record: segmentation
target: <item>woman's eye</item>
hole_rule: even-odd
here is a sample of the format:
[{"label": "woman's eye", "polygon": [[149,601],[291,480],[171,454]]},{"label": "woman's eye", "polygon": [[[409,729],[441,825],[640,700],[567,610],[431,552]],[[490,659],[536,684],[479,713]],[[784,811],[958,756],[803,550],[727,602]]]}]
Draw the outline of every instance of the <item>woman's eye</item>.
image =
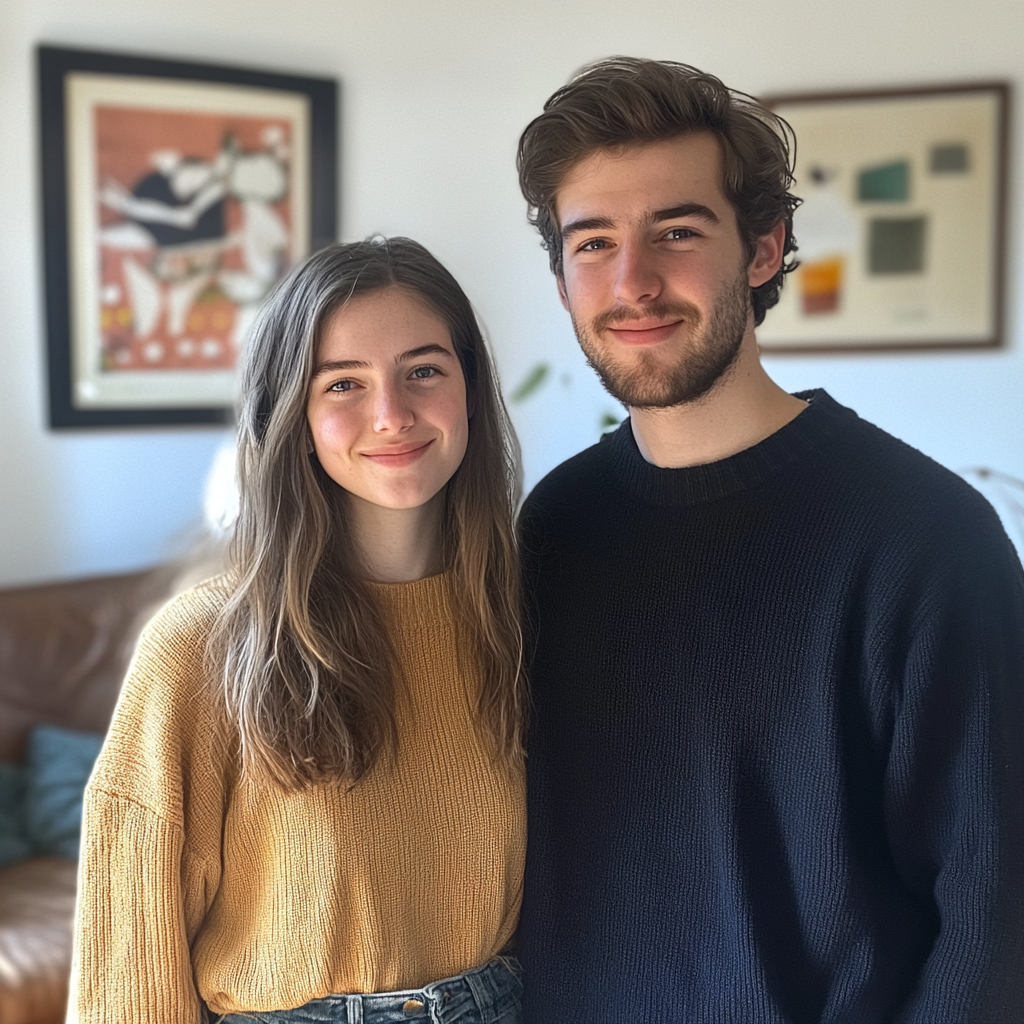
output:
[{"label": "woman's eye", "polygon": [[329,386],[328,391],[339,393],[349,392],[355,385],[353,381],[347,379],[334,382]]},{"label": "woman's eye", "polygon": [[428,366],[421,366],[423,367],[418,367],[413,370],[411,376],[416,379],[428,379],[437,375],[437,371],[436,368]]}]

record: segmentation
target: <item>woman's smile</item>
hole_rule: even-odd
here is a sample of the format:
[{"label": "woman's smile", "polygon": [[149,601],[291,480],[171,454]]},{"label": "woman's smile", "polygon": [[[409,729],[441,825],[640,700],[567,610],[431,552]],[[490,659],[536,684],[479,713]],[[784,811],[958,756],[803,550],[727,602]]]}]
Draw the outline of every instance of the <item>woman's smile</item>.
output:
[{"label": "woman's smile", "polygon": [[318,346],[317,363],[307,402],[307,420],[315,454],[328,477],[353,496],[380,507],[397,510],[420,508],[437,496],[458,469],[465,454],[469,432],[465,379],[446,324],[423,300],[396,286],[350,299],[328,319]]},{"label": "woman's smile", "polygon": [[423,442],[391,445],[371,450],[364,450],[360,454],[378,465],[390,468],[402,468],[413,464],[425,453],[430,445],[434,443],[432,438]]}]

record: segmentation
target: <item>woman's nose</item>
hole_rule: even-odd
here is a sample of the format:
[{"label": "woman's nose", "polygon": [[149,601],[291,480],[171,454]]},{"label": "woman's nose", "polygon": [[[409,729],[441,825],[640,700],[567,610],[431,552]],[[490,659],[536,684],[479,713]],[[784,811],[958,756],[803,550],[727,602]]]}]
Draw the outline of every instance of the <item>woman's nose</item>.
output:
[{"label": "woman's nose", "polygon": [[407,428],[413,424],[415,418],[409,397],[405,389],[391,382],[385,382],[380,388],[375,396],[374,415],[374,431],[383,433],[397,432]]}]

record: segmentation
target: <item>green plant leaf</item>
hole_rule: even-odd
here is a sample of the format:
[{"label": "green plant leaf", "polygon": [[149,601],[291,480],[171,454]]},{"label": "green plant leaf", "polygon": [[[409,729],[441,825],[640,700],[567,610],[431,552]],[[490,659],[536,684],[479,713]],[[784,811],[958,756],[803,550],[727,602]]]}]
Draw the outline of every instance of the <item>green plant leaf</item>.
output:
[{"label": "green plant leaf", "polygon": [[546,381],[552,371],[548,363],[539,363],[532,368],[521,382],[510,394],[510,401],[517,403],[522,402],[539,389]]}]

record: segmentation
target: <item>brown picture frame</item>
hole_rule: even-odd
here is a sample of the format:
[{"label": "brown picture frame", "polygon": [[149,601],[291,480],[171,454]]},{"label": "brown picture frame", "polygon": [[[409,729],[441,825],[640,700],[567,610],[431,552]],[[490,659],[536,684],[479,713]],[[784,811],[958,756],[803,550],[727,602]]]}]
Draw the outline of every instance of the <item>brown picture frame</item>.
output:
[{"label": "brown picture frame", "polygon": [[792,125],[797,140],[794,193],[804,201],[793,218],[800,267],[788,277],[779,302],[758,330],[758,343],[765,353],[828,353],[996,349],[1004,344],[1005,260],[1011,90],[1005,81],[865,90],[771,95],[760,101]]}]

